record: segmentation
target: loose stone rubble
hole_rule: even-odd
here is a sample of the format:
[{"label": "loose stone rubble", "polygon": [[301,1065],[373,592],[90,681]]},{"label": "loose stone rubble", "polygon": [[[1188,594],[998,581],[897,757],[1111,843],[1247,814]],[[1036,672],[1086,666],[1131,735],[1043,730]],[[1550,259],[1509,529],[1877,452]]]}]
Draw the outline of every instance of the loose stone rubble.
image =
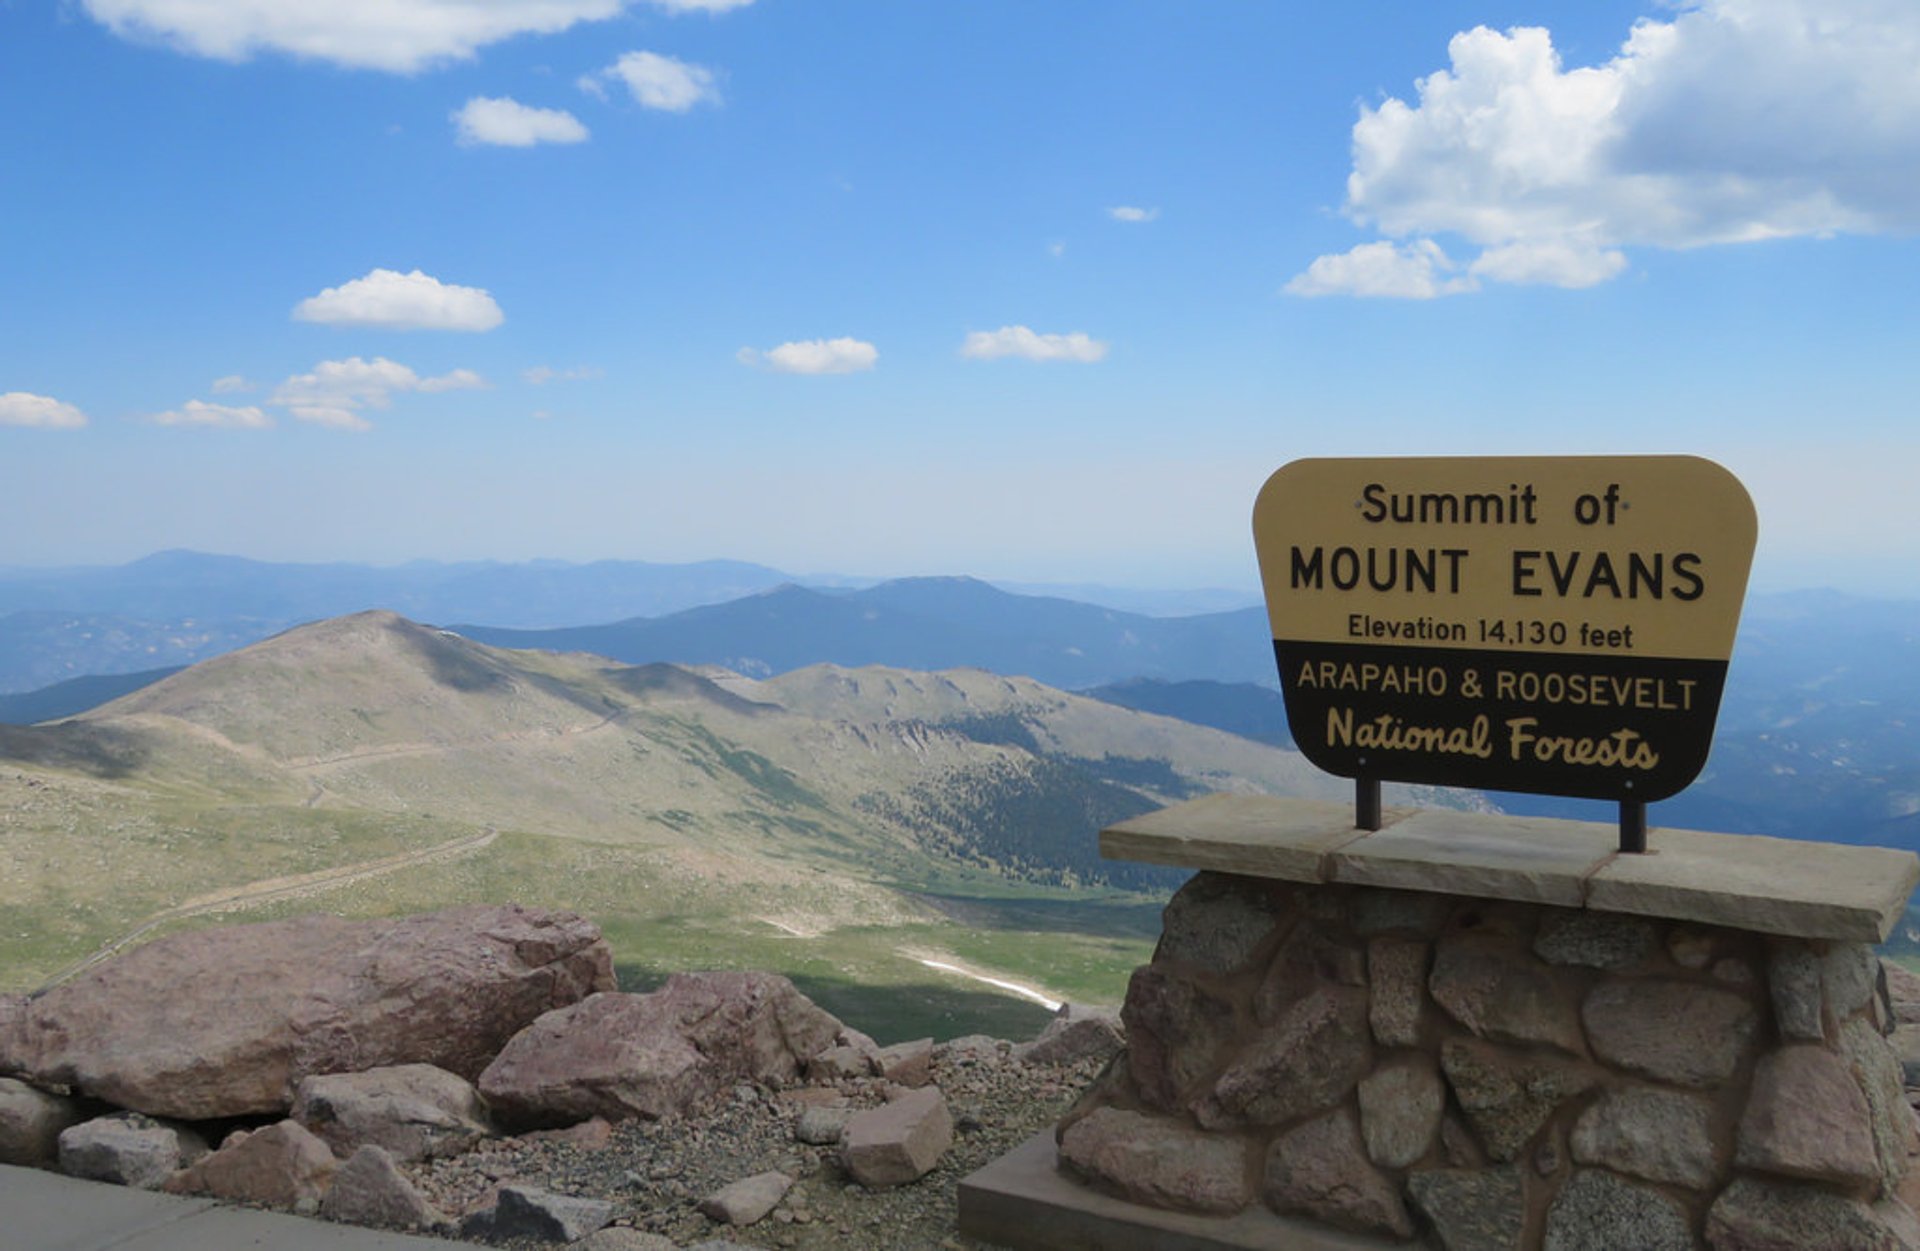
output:
[{"label": "loose stone rubble", "polygon": [[1445,1250],[1573,1251],[1881,1247],[1920,1251],[1920,1225],[1907,1205],[1920,1183],[1909,1162],[1920,1145],[1901,1065],[1920,1067],[1920,980],[1881,965],[1865,944],[1764,937],[1747,931],[1539,905],[1199,873],[1173,898],[1155,960],[1134,974],[1123,1009],[1129,1050],[1056,1129],[1062,1164],[1086,1184],[1145,1205],[1219,1215],[1256,1205],[1393,1243],[1424,1234]]},{"label": "loose stone rubble", "polygon": [[[123,955],[57,992],[7,1004],[1,1027],[0,1146],[4,1161],[361,1224],[528,1248],[562,1242],[598,1251],[751,1243],[784,1248],[952,1246],[957,1180],[1056,1120],[1119,1044],[1117,1011],[1066,1006],[1038,1039],[1020,1046],[987,1037],[880,1044],[815,1006],[782,977],[757,973],[680,974],[649,995],[612,992],[606,943],[580,917],[512,909],[466,909],[387,922],[345,924],[236,926],[175,936],[158,955]],[[208,1061],[188,1072],[196,1035],[134,1037],[132,1012],[112,1000],[134,977],[116,965],[137,959],[148,972],[164,968],[211,1037]],[[231,960],[238,994],[260,993],[274,976],[291,1025],[249,1008],[236,1025],[213,994]],[[126,1040],[126,1072],[115,1067],[103,1042],[67,1035],[82,1022]],[[517,1026],[469,1020],[454,1000],[471,994]],[[200,1111],[181,1121],[111,1105],[127,1092],[144,1106]],[[420,945],[432,933],[459,950],[435,956]],[[404,1042],[407,1023],[425,1024],[422,1046]],[[166,1074],[180,1074],[183,1091],[163,1095]],[[295,971],[289,952],[304,941],[306,967]],[[412,977],[399,972],[402,957],[425,966]]]}]

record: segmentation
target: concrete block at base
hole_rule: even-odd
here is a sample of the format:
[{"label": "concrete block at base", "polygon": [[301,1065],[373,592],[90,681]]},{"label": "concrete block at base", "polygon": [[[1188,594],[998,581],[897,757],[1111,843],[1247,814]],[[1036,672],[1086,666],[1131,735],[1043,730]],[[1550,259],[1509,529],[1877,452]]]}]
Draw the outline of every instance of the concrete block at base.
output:
[{"label": "concrete block at base", "polygon": [[1331,880],[1336,882],[1577,907],[1583,903],[1586,879],[1595,867],[1618,849],[1617,830],[1603,824],[1542,818],[1508,817],[1437,809],[1420,811],[1333,854]]},{"label": "concrete block at base", "polygon": [[1909,851],[1867,846],[1838,847],[1788,839],[1661,828],[1649,833],[1650,855],[1619,856],[1595,872],[1588,884],[1587,907],[1599,910],[1691,920],[1772,934],[1879,943],[1890,933],[1920,877],[1920,861]]},{"label": "concrete block at base", "polygon": [[1416,1251],[1427,1244],[1355,1235],[1277,1216],[1258,1204],[1232,1217],[1207,1217],[1141,1207],[1082,1187],[1059,1170],[1052,1130],[1047,1130],[961,1181],[958,1193],[958,1226],[963,1235],[1020,1251]]}]

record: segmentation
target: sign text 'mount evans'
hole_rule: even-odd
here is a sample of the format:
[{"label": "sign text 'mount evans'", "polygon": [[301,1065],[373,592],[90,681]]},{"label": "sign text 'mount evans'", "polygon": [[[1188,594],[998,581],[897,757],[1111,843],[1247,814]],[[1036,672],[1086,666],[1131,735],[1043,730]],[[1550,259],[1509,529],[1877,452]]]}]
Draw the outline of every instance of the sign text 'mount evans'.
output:
[{"label": "sign text 'mount evans'", "polygon": [[1294,738],[1310,761],[1337,775],[1644,802],[1671,796],[1691,782],[1705,763],[1755,544],[1754,507],[1740,482],[1718,465],[1691,456],[1633,457],[1318,459],[1291,462],[1268,479],[1254,508],[1254,529],[1280,676]]}]

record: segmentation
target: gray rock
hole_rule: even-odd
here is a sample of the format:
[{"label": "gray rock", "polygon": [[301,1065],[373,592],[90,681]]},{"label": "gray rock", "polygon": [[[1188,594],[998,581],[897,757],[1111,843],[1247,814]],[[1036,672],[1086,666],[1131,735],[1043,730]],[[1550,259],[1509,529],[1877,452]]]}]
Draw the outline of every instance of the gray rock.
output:
[{"label": "gray rock", "polygon": [[1920,976],[1892,960],[1883,958],[1880,963],[1895,1023],[1920,1024]]},{"label": "gray rock", "polygon": [[1914,1117],[1905,1100],[1900,1064],[1886,1038],[1864,1017],[1856,1017],[1841,1025],[1839,1042],[1848,1069],[1866,1100],[1871,1134],[1879,1167],[1879,1192],[1886,1197],[1894,1194],[1906,1170],[1909,1153],[1920,1148],[1915,1139]]},{"label": "gray rock", "polygon": [[910,1091],[880,1107],[857,1114],[847,1123],[841,1147],[843,1165],[854,1180],[873,1189],[913,1182],[932,1170],[953,1141],[953,1123],[942,1093],[934,1086]]},{"label": "gray rock", "polygon": [[1385,1047],[1410,1047],[1419,1045],[1421,1023],[1424,1013],[1429,944],[1421,939],[1384,935],[1370,939],[1368,950],[1368,969],[1371,991],[1369,1019],[1375,1039]]},{"label": "gray rock", "polygon": [[360,1145],[377,1145],[402,1162],[458,1153],[489,1133],[485,1106],[473,1084],[458,1075],[432,1065],[418,1064],[379,1068],[355,1073],[316,1075],[303,1079],[298,1087],[291,1116],[328,1143],[338,1156],[350,1156]]},{"label": "gray rock", "polygon": [[733,1182],[700,1202],[699,1209],[702,1214],[719,1223],[739,1227],[755,1224],[773,1211],[793,1185],[793,1179],[778,1171],[769,1171]]},{"label": "gray rock", "polygon": [[1115,1009],[1067,1003],[1063,1005],[1036,1039],[1013,1049],[1012,1057],[1025,1063],[1042,1064],[1072,1063],[1084,1059],[1106,1060],[1119,1052],[1126,1044],[1125,1027],[1119,1012]]},{"label": "gray rock", "polygon": [[1712,1251],[1914,1251],[1872,1207],[1859,1200],[1845,1197],[1815,1186],[1741,1177],[1734,1180],[1709,1209],[1705,1233]]},{"label": "gray rock", "polygon": [[1711,976],[1718,982],[1729,987],[1744,988],[1755,985],[1757,978],[1753,965],[1746,959],[1734,955],[1714,961],[1711,970]]},{"label": "gray rock", "polygon": [[1491,1158],[1503,1163],[1517,1159],[1532,1138],[1562,1104],[1598,1084],[1598,1074],[1584,1065],[1500,1049],[1478,1041],[1455,1039],[1442,1046],[1442,1066],[1456,1098]]},{"label": "gray rock", "polygon": [[67,1085],[121,1107],[189,1120],[287,1112],[303,1076],[407,1063],[429,1063],[472,1078],[517,1030],[543,1012],[614,984],[610,950],[594,926],[574,914],[482,905],[402,918],[350,920],[319,914],[256,924],[224,926],[166,935],[110,959],[29,1001],[0,1044],[0,1071],[16,1072],[39,1084]]},{"label": "gray rock", "polygon": [[1295,894],[1291,889],[1269,881],[1207,871],[1194,876],[1178,890],[1163,911],[1163,933],[1153,959],[1187,964],[1209,973],[1229,974],[1250,964],[1276,929],[1292,923]]},{"label": "gray rock", "polygon": [[1790,1177],[1850,1184],[1878,1181],[1880,1170],[1867,1103],[1844,1061],[1818,1044],[1800,1044],[1781,1048],[1762,1057],[1756,1069],[1748,1102],[1739,1124],[1736,1160],[1740,1166]]},{"label": "gray rock", "polygon": [[1677,1204],[1655,1190],[1632,1184],[1601,1170],[1581,1170],[1563,1187],[1548,1211],[1542,1251],[1671,1251],[1693,1251],[1694,1241],[1684,1212]]},{"label": "gray rock", "polygon": [[1395,1185],[1369,1162],[1353,1113],[1344,1108],[1284,1132],[1275,1138],[1266,1157],[1262,1193],[1269,1207],[1282,1214],[1302,1214],[1337,1227],[1365,1233],[1386,1233],[1402,1240],[1413,1235],[1412,1223]]},{"label": "gray rock", "polygon": [[847,1124],[855,1113],[849,1107],[817,1106],[804,1108],[795,1120],[795,1136],[798,1141],[811,1145],[833,1145],[840,1142]]},{"label": "gray rock", "polygon": [[1920,1024],[1901,1024],[1896,1026],[1888,1040],[1895,1056],[1901,1067],[1903,1085],[1910,1088],[1920,1088]]},{"label": "gray rock", "polygon": [[1201,1133],[1182,1123],[1115,1108],[1100,1108],[1072,1123],[1059,1138],[1060,1159],[1067,1168],[1098,1187],[1145,1206],[1220,1215],[1237,1213],[1252,1200],[1248,1182],[1246,1144],[1236,1136]]},{"label": "gray rock", "polygon": [[1683,926],[1676,926],[1669,931],[1666,942],[1669,956],[1681,967],[1697,971],[1706,968],[1712,963],[1719,948],[1719,939],[1716,931]]},{"label": "gray rock", "polygon": [[1627,1087],[1606,1092],[1580,1115],[1571,1134],[1570,1149],[1576,1162],[1601,1166],[1633,1176],[1703,1191],[1713,1185],[1720,1171],[1711,1132],[1712,1102],[1701,1096],[1647,1087]]},{"label": "gray rock", "polygon": [[1279,945],[1254,999],[1254,1018],[1263,1025],[1271,1023],[1321,986],[1365,987],[1367,979],[1365,951],[1330,936],[1325,929],[1315,924],[1296,927]]},{"label": "gray rock", "polygon": [[1595,1055],[1609,1064],[1670,1084],[1707,1088],[1732,1078],[1751,1049],[1758,1026],[1758,1015],[1746,997],[1722,988],[1661,979],[1605,980],[1587,995],[1580,1014]]},{"label": "gray rock", "polygon": [[1796,1041],[1821,1041],[1823,1037],[1821,962],[1804,939],[1776,938],[1769,941],[1768,977],[1776,1025],[1782,1039]]},{"label": "gray rock", "polygon": [[832,1045],[841,1023],[800,994],[786,978],[766,973],[676,974],[652,994],[602,993],[543,1016],[513,1037],[480,1076],[479,1086],[497,1120],[522,1129],[565,1124],[598,1115],[611,1120],[687,1115],[739,1082],[784,1083],[798,1077],[804,1062]]},{"label": "gray rock", "polygon": [[963,1036],[938,1045],[934,1049],[935,1055],[958,1067],[992,1066],[1004,1062],[1010,1054],[1010,1043],[985,1035],[976,1034]]},{"label": "gray rock", "polygon": [[[588,1236],[574,1245],[576,1251],[679,1251],[675,1243],[665,1236],[622,1226],[608,1226]],[[737,1251],[737,1244],[723,1240],[706,1240],[696,1246],[723,1248],[727,1251]]]},{"label": "gray rock", "polygon": [[1428,989],[1437,1003],[1477,1036],[1503,1042],[1544,1043],[1578,1055],[1582,1048],[1579,1018],[1572,998],[1552,969],[1515,948],[1502,935],[1469,933],[1444,935],[1437,946]]},{"label": "gray rock", "polygon": [[875,1057],[881,1077],[898,1085],[913,1087],[923,1086],[931,1079],[935,1045],[930,1037],[891,1045],[877,1050]]},{"label": "gray rock", "polygon": [[75,1177],[125,1185],[143,1189],[157,1189],[193,1154],[195,1146],[203,1154],[205,1143],[189,1142],[180,1130],[138,1113],[122,1113],[76,1123],[58,1134],[57,1158],[60,1171]]},{"label": "gray rock", "polygon": [[1550,964],[1582,966],[1611,971],[1625,970],[1642,964],[1654,951],[1657,940],[1656,926],[1645,918],[1577,909],[1550,909],[1546,913],[1533,946],[1534,953]]},{"label": "gray rock", "polygon": [[448,1225],[447,1217],[428,1202],[399,1169],[393,1155],[378,1145],[361,1145],[334,1174],[319,1207],[320,1215],[330,1220],[358,1225],[402,1229],[433,1229]]},{"label": "gray rock", "polygon": [[1224,1069],[1210,1091],[1192,1106],[1199,1123],[1210,1130],[1241,1125],[1277,1125],[1329,1108],[1347,1094],[1371,1067],[1372,1054],[1366,1022],[1367,996],[1363,990],[1341,986],[1323,986],[1290,1007],[1271,1027],[1267,1028]]},{"label": "gray rock", "polygon": [[1445,1087],[1431,1059],[1423,1055],[1402,1057],[1382,1064],[1357,1084],[1361,1127],[1369,1158],[1379,1166],[1405,1169],[1423,1157],[1435,1141],[1445,1103]]},{"label": "gray rock", "polygon": [[1126,1053],[1130,1076],[1143,1101],[1151,1108],[1168,1111],[1183,1107],[1198,1081],[1216,1066],[1220,1049],[1236,1033],[1239,1016],[1232,1002],[1203,987],[1198,980],[1167,965],[1157,963],[1141,967],[1132,974],[1122,1013],[1129,1043]]},{"label": "gray rock", "polygon": [[879,1072],[878,1048],[867,1049],[845,1044],[830,1047],[808,1059],[805,1068],[808,1079],[818,1082],[829,1082],[875,1075]]},{"label": "gray rock", "polygon": [[81,1122],[85,1117],[74,1100],[46,1092],[11,1078],[0,1077],[0,1164],[39,1167],[51,1166],[57,1160],[59,1135],[66,1129]]},{"label": "gray rock", "polygon": [[290,1119],[258,1129],[231,1133],[219,1148],[168,1178],[162,1187],[171,1193],[211,1195],[218,1198],[285,1208],[317,1204],[325,1194],[339,1165],[326,1143]]},{"label": "gray rock", "polygon": [[1392,934],[1407,936],[1429,937],[1436,933],[1460,902],[1458,897],[1427,892],[1381,888],[1360,888],[1351,895],[1349,920],[1354,932],[1364,937]]},{"label": "gray rock", "polygon": [[519,1239],[567,1243],[576,1242],[607,1225],[613,1214],[613,1204],[604,1201],[557,1194],[528,1187],[509,1185],[500,1188],[495,1206],[470,1215],[460,1225],[461,1236],[497,1242]]},{"label": "gray rock", "polygon": [[1417,1171],[1408,1176],[1408,1191],[1414,1207],[1431,1224],[1443,1251],[1520,1251],[1526,1216],[1522,1179],[1516,1168],[1492,1169],[1453,1169]]},{"label": "gray rock", "polygon": [[1872,949],[1864,943],[1835,941],[1820,960],[1820,976],[1827,1007],[1837,1021],[1844,1021],[1869,1006],[1877,990],[1879,978],[1879,965]]}]

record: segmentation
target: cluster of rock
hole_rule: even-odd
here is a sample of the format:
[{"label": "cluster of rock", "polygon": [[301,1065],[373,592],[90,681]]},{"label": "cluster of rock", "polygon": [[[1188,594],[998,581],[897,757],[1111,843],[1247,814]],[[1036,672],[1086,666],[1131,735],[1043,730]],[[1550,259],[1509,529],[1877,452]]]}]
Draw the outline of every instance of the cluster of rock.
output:
[{"label": "cluster of rock", "polygon": [[1890,1033],[1920,1005],[1896,1003],[1871,948],[1598,912],[1371,888],[1311,886],[1203,872],[1175,895],[1154,960],[1134,973],[1123,1010],[1129,1049],[1058,1127],[1062,1165],[1088,1183],[1140,1204],[1218,1215],[1256,1206],[1392,1241],[1424,1239],[1449,1251],[1694,1251],[1920,1249],[1920,1224],[1904,1201],[1909,1157],[1920,1145]]},{"label": "cluster of rock", "polygon": [[[594,926],[573,914],[484,906],[391,920],[351,922],[323,915],[160,938],[38,996],[0,1000],[0,1162],[58,1168],[75,1176],[278,1206],[360,1224],[447,1230],[485,1239],[579,1240],[611,1221],[613,1203],[503,1184],[471,1211],[440,1211],[411,1183],[404,1165],[462,1154],[500,1134],[606,1135],[611,1121],[690,1117],[745,1083],[773,1089],[859,1078],[882,1091],[883,1102],[856,1110],[829,1096],[803,1108],[793,1130],[802,1141],[833,1144],[844,1172],[863,1187],[893,1187],[925,1176],[951,1144],[954,1124],[932,1075],[933,1040],[882,1048],[807,1000],[785,978],[763,973],[679,974],[649,995],[617,992],[610,949]],[[741,1179],[708,1200],[713,1220],[747,1225],[776,1206],[792,1180],[775,1174]],[[1118,1049],[1117,1020],[1064,1013],[1030,1050],[1088,1045],[1087,1031],[1104,1028],[1106,1050]]]}]

